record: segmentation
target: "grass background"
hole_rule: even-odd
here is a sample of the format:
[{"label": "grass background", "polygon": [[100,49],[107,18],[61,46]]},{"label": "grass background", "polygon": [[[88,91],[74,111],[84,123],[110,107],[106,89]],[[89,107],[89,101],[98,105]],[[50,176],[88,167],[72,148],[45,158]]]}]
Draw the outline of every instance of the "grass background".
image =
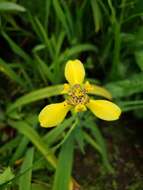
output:
[{"label": "grass background", "polygon": [[[28,1],[24,0],[0,1],[0,98],[0,171],[1,169],[0,182],[1,188],[10,189],[31,190],[29,189],[39,190],[50,189],[53,182],[53,170],[49,163],[55,168],[56,163],[54,155],[50,156],[51,149],[48,148],[53,146],[66,127],[70,125],[74,125],[74,118],[68,119],[63,123],[61,131],[56,130],[50,132],[46,130],[40,129],[37,119],[37,115],[43,106],[51,102],[59,101],[63,97],[51,97],[56,95],[61,88],[60,84],[65,83],[64,74],[64,67],[67,60],[78,58],[83,62],[86,70],[86,78],[93,83],[105,86],[111,92],[115,102],[119,104],[123,111],[123,119],[117,125],[127,125],[123,124],[129,121],[129,125],[141,121],[143,117],[143,54],[143,29],[142,25],[143,21],[143,4],[142,0],[119,0],[115,1],[107,0],[80,0],[76,1],[72,0],[34,0]],[[88,112],[85,116],[81,116],[82,121],[78,131],[76,131],[77,137],[75,137],[81,151],[83,150],[83,138],[97,150],[100,152],[104,164],[100,163],[110,170],[112,170],[108,162],[106,149],[104,145],[104,139],[100,130],[95,125],[95,120]],[[65,167],[69,168],[69,176],[71,171],[71,164],[73,159],[72,152],[68,152],[69,148],[64,148],[64,141],[61,145],[61,152],[68,151],[65,153],[61,153],[59,157],[60,163],[59,171]],[[85,120],[92,126],[92,132],[99,135],[93,136],[95,141],[91,141],[85,133],[80,129]],[[133,188],[128,184],[128,190],[137,189],[142,186],[140,178]],[[101,173],[98,181],[96,189],[104,189],[103,184],[101,183],[103,175]],[[65,166],[64,164],[67,157],[60,159],[64,155],[69,155],[69,165]],[[85,189],[89,189],[91,184],[88,182],[88,178],[84,180]],[[118,189],[115,181],[109,189]],[[104,134],[114,131],[112,125]],[[55,177],[54,184],[59,183],[60,177]],[[119,138],[125,135],[123,131]],[[48,88],[52,85],[57,85],[52,88]],[[84,128],[89,128],[88,123]],[[56,155],[60,151],[56,149]],[[64,178],[64,170],[63,174],[60,178]],[[117,135],[113,133],[113,138]],[[69,142],[74,140],[69,138]],[[60,176],[57,171],[56,176]],[[133,134],[136,134],[133,128]],[[103,124],[99,122],[99,126]],[[68,146],[72,146],[70,142]],[[94,183],[93,190],[96,185]],[[56,188],[53,190],[61,190]],[[101,159],[96,158],[96,161]]]}]

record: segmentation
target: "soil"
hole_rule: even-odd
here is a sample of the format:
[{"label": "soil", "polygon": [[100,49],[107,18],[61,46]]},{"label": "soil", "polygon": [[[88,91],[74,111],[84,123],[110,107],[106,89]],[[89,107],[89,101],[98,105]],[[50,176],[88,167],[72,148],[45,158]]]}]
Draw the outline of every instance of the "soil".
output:
[{"label": "soil", "polygon": [[115,170],[115,174],[111,174],[107,173],[104,167],[100,158],[100,155],[96,152],[90,147],[86,147],[86,151],[85,155],[78,153],[76,155],[74,172],[74,176],[76,180],[80,183],[82,190],[143,190],[143,163],[142,165],[143,157],[143,142],[142,138],[143,134],[143,124],[141,121],[137,122],[129,120],[124,120],[123,118],[122,125],[117,124],[117,126],[107,126],[107,124],[101,123],[101,129],[106,141],[109,155],[110,162]]}]

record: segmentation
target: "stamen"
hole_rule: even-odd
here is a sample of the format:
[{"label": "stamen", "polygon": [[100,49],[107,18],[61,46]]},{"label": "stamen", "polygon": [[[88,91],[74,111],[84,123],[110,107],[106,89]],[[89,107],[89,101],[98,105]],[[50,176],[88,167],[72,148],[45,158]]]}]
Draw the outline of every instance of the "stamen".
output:
[{"label": "stamen", "polygon": [[68,97],[67,100],[66,100],[69,105],[77,106],[78,105],[84,105],[88,103],[89,102],[89,98],[87,94],[86,93],[86,89],[81,87],[81,85],[77,84],[75,84],[75,85],[71,87],[68,93]]}]

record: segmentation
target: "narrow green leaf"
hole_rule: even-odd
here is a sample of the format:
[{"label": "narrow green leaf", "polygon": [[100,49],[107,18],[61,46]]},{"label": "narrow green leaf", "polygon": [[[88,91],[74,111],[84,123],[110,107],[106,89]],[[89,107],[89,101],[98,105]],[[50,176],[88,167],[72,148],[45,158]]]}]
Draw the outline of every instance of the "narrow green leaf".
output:
[{"label": "narrow green leaf", "polygon": [[97,32],[101,29],[102,21],[102,17],[100,7],[97,0],[90,0],[93,14],[94,23],[95,27],[95,31]]},{"label": "narrow green leaf", "polygon": [[37,64],[40,71],[41,69],[41,72],[44,77],[45,78],[49,80],[49,81],[53,83],[54,82],[52,74],[50,70],[49,69],[48,65],[35,53],[34,57],[35,55],[35,59],[38,64]]},{"label": "narrow green leaf", "polygon": [[71,38],[71,33],[70,35],[69,27],[67,22],[65,13],[64,12],[61,7],[60,2],[57,0],[53,0],[53,5],[57,15],[57,17],[61,22],[63,26],[64,27],[66,32],[69,39]]},{"label": "narrow green leaf", "polygon": [[100,151],[98,152],[102,154],[102,147],[101,149],[100,145],[98,145],[96,141],[89,135],[88,135],[85,131],[84,136],[87,142],[93,146],[97,151]]},{"label": "narrow green leaf", "polygon": [[45,5],[45,16],[44,25],[45,29],[48,28],[49,18],[49,16],[51,12],[50,13],[51,9],[51,5],[52,1],[50,0],[46,0]]},{"label": "narrow green leaf", "polygon": [[74,122],[70,127],[69,129],[64,135],[62,139],[57,145],[53,147],[53,151],[55,151],[66,142],[66,141],[73,133],[74,132],[75,132],[77,125],[78,121],[77,117]]},{"label": "narrow green leaf", "polygon": [[72,13],[69,8],[68,3],[69,2],[64,1],[60,2],[62,3],[63,8],[66,19],[69,29],[69,30],[73,39],[74,35],[73,37],[74,34],[74,27],[72,18],[73,18],[72,14],[70,13]]},{"label": "narrow green leaf", "polygon": [[9,181],[14,178],[14,174],[12,172],[10,167],[7,167],[2,174],[1,172],[0,175],[0,185],[1,185]]},{"label": "narrow green leaf", "polygon": [[39,34],[42,42],[44,43],[42,44],[45,44],[48,49],[51,56],[52,58],[54,55],[54,53],[49,39],[47,35],[46,31],[41,23],[38,18],[35,18],[33,22],[35,21],[36,29],[35,27],[36,31],[38,29],[37,35],[38,34]]},{"label": "narrow green leaf", "polygon": [[48,148],[42,139],[38,134],[29,124],[24,121],[19,121],[17,122],[13,121],[9,121],[9,125],[16,129],[31,141],[34,145],[40,152],[51,165],[52,166],[55,168],[56,166],[56,159],[51,150],[51,149]]},{"label": "narrow green leaf", "polygon": [[5,12],[14,11],[18,11],[23,12],[27,10],[22,6],[15,3],[6,1],[2,1],[1,3],[0,1],[0,12]]},{"label": "narrow green leaf", "polygon": [[12,80],[19,84],[20,86],[25,87],[25,83],[24,82],[15,72],[16,71],[12,71],[14,70],[10,67],[10,65],[0,58],[0,72],[2,72],[6,75]]},{"label": "narrow green leaf", "polygon": [[75,117],[73,117],[75,116],[71,117],[68,119],[67,119],[59,125],[46,134],[43,139],[45,143],[49,146],[51,146],[51,144],[57,141],[67,127],[71,126],[73,121],[74,121]]},{"label": "narrow green leaf", "polygon": [[108,92],[111,92],[113,98],[116,98],[127,97],[136,93],[138,93],[143,92],[143,74],[142,72],[138,74],[136,74],[127,79],[115,82],[108,83],[105,87],[110,91]]},{"label": "narrow green leaf", "polygon": [[85,138],[84,133],[81,126],[77,126],[77,127],[74,132],[75,139],[81,152],[84,154],[85,153],[84,149],[85,143]]},{"label": "narrow green leaf", "polygon": [[0,154],[3,154],[1,153],[6,152],[10,150],[11,151],[13,151],[14,148],[18,146],[17,145],[19,142],[21,138],[20,136],[16,136],[16,137],[12,139],[6,143],[2,146],[0,148]]},{"label": "narrow green leaf", "polygon": [[141,109],[143,108],[143,100],[135,100],[133,101],[119,101],[118,103],[120,106],[123,112],[131,111]]},{"label": "narrow green leaf", "polygon": [[74,145],[72,137],[70,136],[65,142],[63,145],[61,150],[60,153],[57,167],[55,177],[53,188],[53,190],[68,190],[69,188],[71,176],[72,170],[73,157]]},{"label": "narrow green leaf", "polygon": [[[34,148],[31,148],[27,150],[26,155],[24,159],[24,161],[21,167],[20,173],[26,172],[23,175],[22,174],[19,180],[19,190],[31,190],[31,186],[32,174],[32,170],[34,155]],[[27,172],[24,171],[28,170],[27,171]],[[30,168],[32,169],[29,169]]]},{"label": "narrow green leaf", "polygon": [[18,45],[3,31],[2,34],[5,39],[9,44],[13,52],[23,58],[26,62],[31,63],[32,63],[32,60],[26,52]]},{"label": "narrow green leaf", "polygon": [[[91,131],[96,141],[95,143],[94,138],[92,141],[92,139],[89,141],[88,142],[95,148],[96,148],[97,151],[99,151],[102,157],[103,162],[106,168],[109,172],[113,173],[114,171],[112,167],[109,162],[107,151],[106,145],[103,137],[102,136],[101,132],[100,131],[93,120],[89,118],[87,123],[86,121],[85,124],[86,124],[85,126],[90,128]],[[85,137],[87,137],[87,134],[86,135]],[[89,140],[87,138],[85,139]],[[89,135],[88,137],[90,137]]]},{"label": "narrow green leaf", "polygon": [[7,111],[9,112],[13,110],[14,109],[19,108],[25,105],[33,102],[36,101],[46,98],[53,96],[55,96],[61,94],[61,92],[63,89],[63,85],[58,85],[54,86],[48,87],[33,91],[23,96],[16,100],[16,102],[15,102],[9,106]]},{"label": "narrow green leaf", "polygon": [[143,70],[143,50],[138,50],[140,51],[137,51],[134,53],[135,55],[136,62],[142,72]]},{"label": "narrow green leaf", "polygon": [[75,46],[74,46],[69,49],[65,50],[66,51],[62,53],[59,58],[59,61],[64,61],[66,58],[66,60],[72,57],[72,56],[76,56],[75,55],[85,51],[92,51],[96,52],[97,50],[97,49],[94,45],[88,44],[79,44]]},{"label": "narrow green leaf", "polygon": [[63,31],[62,30],[60,34],[59,34],[58,38],[55,49],[56,53],[56,57],[57,57],[61,50],[62,45],[64,41],[65,36],[65,32]]},{"label": "narrow green leaf", "polygon": [[32,183],[32,187],[31,190],[50,190],[49,184],[46,184],[44,183],[45,184],[41,183],[37,184],[39,183]]},{"label": "narrow green leaf", "polygon": [[21,140],[18,145],[16,151],[14,152],[10,161],[11,165],[13,163],[22,156],[26,149],[29,142],[29,140],[24,136],[25,137],[21,138]]}]

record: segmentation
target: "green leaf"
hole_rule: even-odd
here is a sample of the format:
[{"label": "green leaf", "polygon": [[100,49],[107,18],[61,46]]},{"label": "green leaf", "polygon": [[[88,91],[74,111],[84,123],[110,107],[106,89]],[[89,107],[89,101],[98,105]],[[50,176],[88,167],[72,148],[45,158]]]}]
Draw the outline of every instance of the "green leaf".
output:
[{"label": "green leaf", "polygon": [[47,87],[37,90],[31,92],[23,96],[16,100],[16,102],[15,102],[9,106],[7,111],[10,112],[14,109],[19,108],[25,105],[39,100],[53,96],[55,96],[61,94],[61,92],[63,89],[63,85],[54,85],[56,86]]},{"label": "green leaf", "polygon": [[135,100],[131,101],[119,101],[118,103],[122,110],[123,111],[125,112],[130,111],[141,109],[143,108],[143,100]]},{"label": "green leaf", "polygon": [[88,134],[85,134],[85,137],[88,142],[89,143],[100,153],[102,157],[103,163],[108,171],[111,173],[115,172],[114,171],[112,167],[109,162],[107,151],[106,145],[103,137],[100,131],[93,120],[89,118],[88,121],[89,122],[85,122],[85,126],[89,128],[90,128],[91,131],[94,138],[93,140]]},{"label": "green leaf", "polygon": [[71,117],[68,119],[67,119],[59,125],[58,126],[54,128],[45,135],[44,138],[43,137],[45,143],[49,146],[50,146],[55,142],[58,140],[59,140],[59,138],[67,127],[71,126],[73,121],[74,121],[75,117],[73,117],[75,116]]},{"label": "green leaf", "polygon": [[57,0],[53,0],[53,5],[57,15],[57,17],[61,22],[66,32],[69,39],[71,38],[71,34],[69,28],[66,17],[66,15],[61,7],[60,2]]},{"label": "green leaf", "polygon": [[49,52],[52,58],[54,55],[54,53],[49,39],[47,35],[47,33],[43,26],[38,18],[36,18],[33,20],[32,18],[31,22],[33,23],[34,29],[37,31],[35,31],[39,36],[41,40],[43,43],[44,44],[45,44],[48,49]]},{"label": "green leaf", "polygon": [[40,184],[34,183],[32,183],[32,187],[31,190],[50,190],[49,185],[50,184],[46,184],[44,183],[45,184],[40,183],[42,184],[38,183]]},{"label": "green leaf", "polygon": [[99,144],[98,146],[98,143],[89,135],[85,132],[84,135],[84,137],[88,143],[94,147],[98,152],[102,154],[102,148],[101,148]]},{"label": "green leaf", "polygon": [[53,188],[53,190],[68,190],[69,188],[71,176],[72,170],[73,157],[74,145],[72,137],[72,134],[65,142],[63,145],[61,150],[60,153],[58,161],[58,163],[56,171],[54,183]]},{"label": "green leaf", "polygon": [[90,0],[93,14],[95,29],[96,33],[97,32],[101,29],[102,21],[102,17],[100,7],[97,1],[98,0]]},{"label": "green leaf", "polygon": [[32,60],[28,54],[17,44],[3,31],[2,30],[2,34],[5,39],[8,43],[12,50],[16,55],[18,55],[26,61],[26,63],[32,63]]},{"label": "green leaf", "polygon": [[133,75],[133,76],[127,79],[115,82],[108,83],[105,87],[110,91],[108,92],[111,92],[113,98],[118,98],[127,97],[134,94],[143,92],[143,74],[141,71],[141,73]]},{"label": "green leaf", "polygon": [[23,12],[27,10],[22,6],[15,3],[6,1],[2,1],[1,3],[0,1],[0,12],[5,12],[14,11],[18,11]]},{"label": "green leaf", "polygon": [[56,53],[56,57],[59,55],[57,54],[61,54],[60,53],[62,46],[63,43],[65,38],[65,32],[63,31],[62,30],[58,37],[55,48]]},{"label": "green leaf", "polygon": [[14,174],[12,172],[10,167],[7,167],[4,171],[4,172],[0,174],[0,185],[1,185],[9,181],[14,178]]},{"label": "green leaf", "polygon": [[24,161],[21,167],[20,173],[23,173],[24,172],[23,176],[22,174],[19,180],[19,190],[31,190],[31,186],[32,174],[32,170],[34,155],[34,148],[31,148],[27,150],[26,155],[24,159]]},{"label": "green leaf", "polygon": [[19,84],[20,86],[25,87],[25,83],[24,82],[15,72],[16,71],[12,71],[14,70],[10,67],[10,65],[0,58],[0,72],[2,72],[6,75],[12,80]]},{"label": "green leaf", "polygon": [[83,154],[85,153],[84,149],[85,143],[85,138],[84,133],[81,126],[77,126],[77,127],[74,132],[75,141],[76,141],[80,150]]},{"label": "green leaf", "polygon": [[34,145],[40,152],[51,165],[52,166],[55,168],[56,166],[56,159],[52,152],[52,150],[46,146],[46,145],[42,139],[36,131],[36,130],[33,129],[29,124],[24,121],[20,121],[16,122],[12,121],[9,121],[9,125],[16,129],[31,141]]},{"label": "green leaf", "polygon": [[71,36],[73,39],[74,35],[73,37],[74,34],[74,30],[73,32],[74,28],[73,22],[72,17],[73,19],[72,10],[71,12],[69,6],[68,2],[64,1],[60,2],[62,3],[64,13],[66,18],[67,24],[69,28],[70,34],[71,32]]},{"label": "green leaf", "polygon": [[37,63],[37,66],[40,73],[41,70],[41,76],[42,74],[43,78],[45,78],[46,81],[47,79],[51,82],[53,83],[54,81],[51,71],[50,71],[48,66],[35,52],[34,57],[35,55],[35,59]]},{"label": "green leaf", "polygon": [[16,146],[17,148],[17,145],[19,142],[21,138],[21,136],[16,136],[16,137],[12,139],[6,143],[2,146],[0,148],[0,154],[3,154],[1,153],[6,152],[10,150],[11,152]]},{"label": "green leaf", "polygon": [[65,50],[66,51],[62,53],[59,58],[59,61],[63,62],[64,61],[72,57],[73,56],[75,56],[77,54],[82,53],[80,52],[91,51],[96,52],[97,50],[97,49],[94,45],[88,44],[79,44],[75,46],[74,46],[69,49]]},{"label": "green leaf", "polygon": [[140,51],[137,51],[134,53],[135,55],[136,62],[142,72],[143,70],[143,50],[138,50]]},{"label": "green leaf", "polygon": [[12,157],[10,161],[11,164],[15,162],[15,161],[21,157],[26,150],[27,146],[29,142],[29,141],[24,135],[24,137],[20,139],[22,140],[18,143],[16,151],[12,154]]},{"label": "green leaf", "polygon": [[49,18],[51,11],[51,5],[52,1],[51,0],[47,0],[45,3],[45,14],[44,25],[46,29],[47,27],[49,22]]}]

